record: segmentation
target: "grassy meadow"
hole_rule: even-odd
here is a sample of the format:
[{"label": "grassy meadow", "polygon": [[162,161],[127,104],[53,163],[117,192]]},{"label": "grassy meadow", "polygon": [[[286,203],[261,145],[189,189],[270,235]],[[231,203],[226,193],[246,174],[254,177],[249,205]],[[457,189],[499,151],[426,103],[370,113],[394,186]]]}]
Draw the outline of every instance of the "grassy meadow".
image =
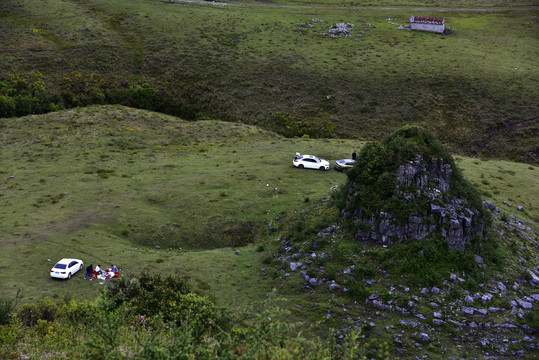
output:
[{"label": "grassy meadow", "polygon": [[[2,30],[0,60],[0,107],[4,103],[5,114],[23,114],[91,104],[118,103],[173,114],[186,119],[214,119],[251,124],[288,136],[377,139],[407,123],[423,125],[433,132],[456,153],[493,158],[502,158],[537,163],[537,48],[537,11],[532,2],[483,1],[395,2],[396,10],[383,2],[331,4],[334,8],[323,2],[271,3],[248,2],[246,6],[225,6],[144,0],[94,1],[90,2],[50,0],[39,2],[27,0],[8,0],[2,4]],[[448,36],[398,30],[398,24],[406,24],[411,15],[444,16],[454,33]],[[328,32],[330,23],[349,22],[355,24],[350,37],[334,39],[321,35]],[[496,11],[461,11],[460,7],[484,7],[497,6]],[[436,12],[436,5],[454,7],[460,10]],[[410,6],[428,6],[419,11]],[[298,5],[291,8],[276,5]],[[310,21],[320,18],[324,23]]]},{"label": "grassy meadow", "polygon": [[[10,269],[26,262],[40,265],[40,276],[35,285],[49,280],[46,270],[53,265],[47,259],[54,261],[60,257],[83,257],[84,263],[117,263],[127,271],[135,271],[154,266],[173,272],[181,271],[171,261],[171,254],[177,254],[180,248],[187,251],[229,247],[240,247],[257,242],[266,235],[272,220],[328,195],[331,187],[344,182],[345,175],[333,170],[326,172],[295,169],[291,164],[295,152],[310,153],[332,160],[348,157],[362,144],[355,140],[331,140],[287,139],[251,126],[213,121],[186,122],[170,116],[117,106],[76,109],[43,115],[3,120],[1,163],[2,184],[0,188],[1,218],[2,269]],[[145,248],[157,246],[161,249],[141,258],[133,254],[132,246]],[[3,278],[5,282],[16,285],[20,280]],[[53,295],[56,290],[44,287],[45,294]],[[34,272],[35,268],[28,268],[29,274]]]},{"label": "grassy meadow", "polygon": [[[437,329],[430,325],[436,306],[426,298],[416,301],[417,311],[426,314],[432,342],[418,347],[417,328],[402,323],[400,313],[375,310],[362,302],[374,290],[382,300],[405,308],[423,286],[390,268],[390,249],[357,243],[341,225],[331,194],[346,181],[346,174],[335,171],[298,170],[291,165],[295,153],[312,154],[331,161],[348,157],[369,141],[380,140],[405,124],[426,126],[454,155],[457,165],[485,199],[501,209],[494,217],[499,263],[476,267],[462,284],[444,282],[438,302],[451,307],[451,319],[467,293],[483,292],[496,281],[510,285],[525,282],[510,295],[530,296],[527,270],[538,266],[539,194],[538,102],[539,6],[532,0],[405,0],[360,2],[351,0],[245,0],[225,5],[158,0],[4,0],[0,2],[0,316],[12,311],[5,305],[21,291],[21,304],[46,304],[49,298],[62,309],[82,316],[81,321],[59,317],[32,324],[0,325],[0,358],[54,358],[69,354],[75,358],[107,359],[107,335],[97,340],[103,354],[90,346],[96,334],[116,321],[119,334],[109,348],[126,358],[169,348],[194,357],[197,351],[215,351],[228,345],[227,358],[356,358],[366,355],[385,360],[397,355],[394,336],[402,336],[406,345],[399,357],[480,357],[486,354],[474,334],[461,349],[454,340],[463,329],[447,322]],[[156,320],[148,327],[122,318],[122,311],[99,310],[107,283],[83,280],[84,269],[68,281],[52,280],[48,274],[55,261],[64,257],[81,258],[86,265],[119,266],[123,277],[152,273],[181,276],[197,295],[179,300],[175,309],[207,309],[204,296],[228,310],[236,322],[200,342],[187,337],[197,326],[178,323],[175,338]],[[285,236],[296,236],[292,250],[310,262],[309,252],[318,249],[317,231],[337,223],[339,240],[320,241],[335,258],[313,260],[308,276],[338,280],[343,287],[352,266],[356,287],[349,293],[308,286],[280,249]],[[412,15],[444,17],[453,34],[446,35],[398,30]],[[331,23],[354,23],[351,36],[333,39],[326,35]],[[520,329],[503,333],[494,328],[487,336],[507,336],[512,353],[520,350]],[[495,296],[491,305],[510,309],[509,299]],[[528,317],[510,320],[538,326],[536,311]],[[506,323],[508,313],[488,314],[494,323]],[[355,330],[339,340],[339,331],[355,322]],[[92,311],[102,311],[86,324]],[[89,299],[86,305],[70,299]],[[219,318],[212,311],[209,322]]]},{"label": "grassy meadow", "polygon": [[[328,172],[295,169],[290,162],[295,152],[315,154],[330,160],[349,157],[351,152],[363,144],[355,140],[325,139],[288,139],[252,126],[214,121],[187,122],[171,116],[119,106],[95,106],[47,114],[1,120],[1,148],[0,219],[0,244],[3,255],[0,259],[1,295],[9,295],[22,288],[27,299],[46,296],[57,298],[69,294],[83,297],[97,294],[101,287],[97,282],[84,282],[80,273],[71,282],[51,281],[48,272],[56,259],[63,257],[82,258],[86,264],[119,265],[125,273],[135,274],[146,269],[188,276],[198,289],[215,297],[219,302],[240,304],[264,295],[257,270],[272,248],[270,235],[278,229],[280,218],[330,196],[332,187],[345,182],[345,175],[332,169]],[[511,162],[457,157],[457,162],[467,178],[479,188],[485,199],[493,201],[504,212],[522,217],[537,224],[539,205],[533,194],[539,191],[536,166]],[[242,249],[242,257],[234,254],[235,248]],[[9,276],[13,269],[18,269],[19,276]],[[517,210],[518,205],[524,206],[524,211]]]}]

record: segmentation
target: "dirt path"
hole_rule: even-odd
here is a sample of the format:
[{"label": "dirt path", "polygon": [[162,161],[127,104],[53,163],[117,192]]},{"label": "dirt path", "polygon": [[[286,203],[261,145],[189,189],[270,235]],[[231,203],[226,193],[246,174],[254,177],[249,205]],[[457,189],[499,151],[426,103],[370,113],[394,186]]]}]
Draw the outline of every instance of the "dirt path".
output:
[{"label": "dirt path", "polygon": [[532,6],[524,8],[503,7],[481,8],[440,8],[436,7],[428,8],[417,8],[411,7],[407,8],[403,7],[350,7],[316,6],[283,5],[267,3],[250,4],[240,3],[231,3],[215,1],[197,0],[170,0],[171,3],[175,2],[194,3],[221,6],[254,7],[272,8],[301,10],[304,9],[351,10],[363,10],[386,11],[394,11],[441,12],[497,12],[520,11],[539,11],[539,6]]}]

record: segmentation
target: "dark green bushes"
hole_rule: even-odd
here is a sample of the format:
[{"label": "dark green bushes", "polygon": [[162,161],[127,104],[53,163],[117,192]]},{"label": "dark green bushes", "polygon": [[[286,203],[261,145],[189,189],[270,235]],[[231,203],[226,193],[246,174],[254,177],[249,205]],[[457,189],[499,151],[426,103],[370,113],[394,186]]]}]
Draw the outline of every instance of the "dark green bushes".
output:
[{"label": "dark green bushes", "polygon": [[355,279],[348,279],[346,286],[348,290],[347,295],[351,297],[355,300],[362,302],[366,299],[372,294],[372,290],[369,288],[362,282]]},{"label": "dark green bushes", "polygon": [[0,325],[6,325],[10,323],[13,318],[16,309],[21,299],[22,295],[21,291],[19,290],[14,298],[0,298]]},{"label": "dark green bushes", "polygon": [[170,114],[189,120],[194,120],[201,117],[202,107],[188,89],[183,88],[177,84],[169,82],[164,83],[160,82],[146,83],[141,84],[118,78],[106,78],[94,73],[83,73],[76,71],[57,80],[52,78],[49,82],[55,86],[48,87],[49,81],[45,80],[42,74],[36,72],[29,74],[14,74],[8,78],[0,79],[0,117],[24,116],[30,114],[37,114],[80,106],[85,106],[99,104],[118,104]]},{"label": "dark green bushes", "polygon": [[56,320],[58,309],[58,305],[49,298],[45,297],[44,299],[40,299],[37,304],[29,303],[23,305],[17,314],[17,318],[27,327],[31,327],[37,324],[39,320],[42,320],[52,322]]},{"label": "dark green bushes", "polygon": [[174,322],[180,324],[188,319],[202,329],[208,329],[218,322],[222,326],[227,322],[225,314],[221,313],[209,299],[192,293],[188,285],[182,278],[170,275],[163,278],[157,274],[143,273],[139,278],[120,278],[105,289],[104,297],[110,302],[109,312],[122,306],[127,309],[130,316],[142,316],[149,320],[159,315],[167,322]]},{"label": "dark green bushes", "polygon": [[467,274],[468,279],[466,283],[470,291],[474,290],[478,280],[482,278],[481,272],[474,260],[474,256],[478,253],[483,255],[482,249],[452,250],[448,248],[446,240],[440,237],[434,237],[429,239],[419,240],[411,240],[404,243],[395,244],[393,247],[387,250],[380,256],[380,260],[385,268],[397,275],[407,274],[410,281],[430,286],[438,284],[444,279],[448,279],[451,272],[463,272]]}]

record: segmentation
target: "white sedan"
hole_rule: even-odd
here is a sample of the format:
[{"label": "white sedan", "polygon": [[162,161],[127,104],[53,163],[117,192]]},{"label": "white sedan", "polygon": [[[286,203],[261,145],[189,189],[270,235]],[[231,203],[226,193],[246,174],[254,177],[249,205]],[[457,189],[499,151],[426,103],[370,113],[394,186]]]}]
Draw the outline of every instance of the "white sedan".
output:
[{"label": "white sedan", "polygon": [[329,170],[329,162],[326,160],[317,158],[316,156],[310,155],[301,155],[298,153],[296,153],[296,156],[293,161],[293,165],[298,168],[318,169],[321,170]]},{"label": "white sedan", "polygon": [[71,278],[72,275],[83,268],[83,261],[78,259],[64,258],[57,262],[51,270],[50,275],[52,278],[67,279]]}]

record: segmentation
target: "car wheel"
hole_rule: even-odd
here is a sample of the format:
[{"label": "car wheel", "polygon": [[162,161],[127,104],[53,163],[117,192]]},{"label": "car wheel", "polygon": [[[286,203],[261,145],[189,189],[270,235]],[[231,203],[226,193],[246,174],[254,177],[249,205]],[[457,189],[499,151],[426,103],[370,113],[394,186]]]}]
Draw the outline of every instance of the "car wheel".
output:
[{"label": "car wheel", "polygon": [[71,273],[68,273],[68,279],[72,278],[71,277]]},{"label": "car wheel", "polygon": [[302,169],[305,167],[303,166],[305,165],[301,164],[297,166],[299,167],[298,168]]},{"label": "car wheel", "polygon": [[322,166],[318,169],[321,170],[322,170],[322,171],[326,169]]}]

